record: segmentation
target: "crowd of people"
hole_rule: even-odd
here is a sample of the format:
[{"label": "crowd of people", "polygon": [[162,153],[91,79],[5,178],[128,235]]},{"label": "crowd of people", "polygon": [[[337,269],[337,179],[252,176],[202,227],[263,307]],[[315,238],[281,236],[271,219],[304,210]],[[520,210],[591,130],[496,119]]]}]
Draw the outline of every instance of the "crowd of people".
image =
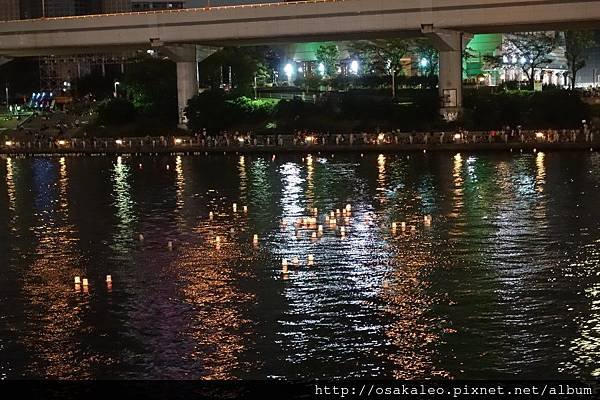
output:
[{"label": "crowd of people", "polygon": [[498,130],[471,132],[467,130],[460,129],[450,132],[401,132],[400,130],[381,132],[337,133],[306,130],[298,131],[293,134],[258,134],[251,132],[221,132],[216,135],[211,135],[205,130],[194,135],[195,143],[204,146],[220,147],[258,145],[264,146],[333,145],[370,145],[393,144],[401,145],[422,144],[426,145],[460,143],[514,143],[547,142],[551,143],[578,142],[592,142],[600,137],[597,127],[593,126],[586,121],[582,121],[582,125],[580,129],[525,130],[522,126],[506,126]]}]

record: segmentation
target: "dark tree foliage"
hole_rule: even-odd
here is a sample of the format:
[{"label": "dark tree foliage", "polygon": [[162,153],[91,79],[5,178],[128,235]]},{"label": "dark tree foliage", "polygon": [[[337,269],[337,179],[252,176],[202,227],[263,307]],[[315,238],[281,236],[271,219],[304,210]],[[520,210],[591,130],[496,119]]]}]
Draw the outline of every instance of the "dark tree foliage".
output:
[{"label": "dark tree foliage", "polygon": [[120,98],[114,99],[115,98],[102,101],[98,106],[98,123],[105,125],[120,125],[128,123],[135,119],[136,115],[136,110],[133,104],[128,100]]},{"label": "dark tree foliage", "polygon": [[582,101],[577,93],[561,90],[546,90],[542,92],[521,91],[517,92],[502,92],[495,94],[484,93],[479,91],[470,91],[465,93],[464,103],[465,109],[465,124],[468,129],[498,129],[503,126],[508,125],[512,126],[521,125],[528,129],[547,128],[580,128],[581,120],[590,118],[590,107]]},{"label": "dark tree foliage", "polygon": [[[255,77],[258,82],[264,82],[269,79],[268,64],[270,57],[275,57],[273,51],[265,47],[260,46],[256,47],[226,47],[213,54],[200,63],[199,69],[201,85],[213,89],[220,89],[221,83],[232,84],[234,93],[238,95],[252,95]],[[229,82],[229,71],[231,67],[231,77],[232,82]]]},{"label": "dark tree foliage", "polygon": [[89,74],[77,79],[73,82],[72,91],[76,97],[83,97],[89,95],[97,99],[104,99],[113,95],[114,87],[114,82],[113,78],[107,77],[100,74]]},{"label": "dark tree foliage", "polygon": [[120,90],[124,91],[127,97],[133,104],[135,108],[140,114],[163,121],[165,124],[174,125],[178,122],[177,88],[176,65],[172,61],[149,58],[129,65],[127,70],[122,80]]},{"label": "dark tree foliage", "polygon": [[571,89],[575,89],[576,80],[578,71],[585,67],[587,59],[587,50],[596,44],[593,31],[565,31],[565,50],[566,48],[565,56],[566,56],[569,68],[569,73],[571,80]]},{"label": "dark tree foliage", "polygon": [[18,58],[10,61],[0,66],[0,86],[3,90],[8,84],[9,92],[9,96],[14,100],[23,96],[30,96],[32,92],[38,91],[40,86],[39,75],[39,63],[37,58]]}]

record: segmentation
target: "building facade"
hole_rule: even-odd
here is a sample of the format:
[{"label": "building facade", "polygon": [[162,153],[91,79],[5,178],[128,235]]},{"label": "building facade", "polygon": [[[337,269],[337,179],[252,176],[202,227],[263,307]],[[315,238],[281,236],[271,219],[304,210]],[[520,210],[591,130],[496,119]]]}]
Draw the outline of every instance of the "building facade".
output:
[{"label": "building facade", "polygon": [[0,21],[16,20],[20,19],[20,10],[21,4],[20,6],[21,0],[0,0]]},{"label": "building facade", "polygon": [[182,9],[186,7],[186,1],[171,1],[157,0],[159,1],[151,0],[144,0],[140,1],[132,0],[131,3],[131,11],[146,11],[159,10],[178,9]]}]

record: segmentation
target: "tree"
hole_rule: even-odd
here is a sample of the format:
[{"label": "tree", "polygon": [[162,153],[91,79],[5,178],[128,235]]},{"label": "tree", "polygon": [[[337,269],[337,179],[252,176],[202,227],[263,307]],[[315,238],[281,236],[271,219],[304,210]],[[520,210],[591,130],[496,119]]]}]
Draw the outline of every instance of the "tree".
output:
[{"label": "tree", "polygon": [[128,123],[135,119],[136,110],[133,104],[128,100],[120,98],[109,98],[99,103],[98,108],[98,121],[100,124],[113,125],[120,125]]},{"label": "tree", "polygon": [[201,83],[214,89],[219,89],[224,80],[228,80],[229,67],[231,68],[232,82],[229,83],[236,94],[241,95],[249,95],[253,93],[253,88],[255,81],[255,76],[257,81],[263,82],[268,79],[269,75],[266,58],[269,51],[266,47],[257,46],[255,47],[226,47],[211,55],[200,64],[200,79]]},{"label": "tree", "polygon": [[85,75],[74,80],[72,91],[79,97],[83,97],[89,94],[93,95],[97,99],[104,99],[113,95],[114,87],[114,80],[109,77],[103,76],[100,74],[93,73],[91,74]]},{"label": "tree", "polygon": [[152,58],[145,58],[128,66],[128,68],[121,82],[121,87],[125,92],[127,97],[133,104],[135,108],[140,114],[160,120],[168,124],[176,124],[178,120],[177,85],[176,68],[175,63],[169,60],[160,60]]},{"label": "tree", "polygon": [[316,54],[317,62],[323,64],[325,68],[325,74],[330,78],[335,76],[337,72],[337,63],[339,60],[340,53],[338,47],[333,44],[323,44],[317,49]]},{"label": "tree", "polygon": [[535,77],[535,70],[542,65],[550,63],[552,61],[549,56],[558,44],[556,37],[546,32],[534,32],[530,33],[518,33],[507,35],[504,42],[503,56],[495,57],[487,57],[487,60],[496,65],[520,65],[529,83],[529,87],[533,90]]},{"label": "tree", "polygon": [[431,43],[427,38],[420,38],[412,41],[411,47],[415,56],[414,59],[416,64],[415,67],[422,70],[427,77],[433,77],[438,72],[439,56],[439,52]]},{"label": "tree", "polygon": [[565,53],[569,68],[570,84],[572,91],[575,87],[577,74],[586,64],[587,55],[586,50],[595,45],[594,35],[594,31],[574,31],[570,30],[565,32],[565,39],[566,51]]},{"label": "tree", "polygon": [[411,43],[408,41],[400,39],[380,39],[376,40],[355,42],[350,45],[351,51],[356,55],[366,60],[370,66],[374,69],[387,74],[391,76],[392,80],[392,96],[396,98],[396,77],[402,72],[405,65],[404,58],[409,51]]}]

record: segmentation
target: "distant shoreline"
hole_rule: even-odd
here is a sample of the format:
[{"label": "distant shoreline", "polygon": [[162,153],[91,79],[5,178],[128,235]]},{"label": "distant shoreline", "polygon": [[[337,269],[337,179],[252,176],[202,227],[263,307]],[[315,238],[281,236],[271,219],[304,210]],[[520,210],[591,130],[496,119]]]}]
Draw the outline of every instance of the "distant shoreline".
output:
[{"label": "distant shoreline", "polygon": [[0,154],[7,156],[15,155],[24,156],[53,156],[70,155],[91,156],[114,155],[148,155],[169,154],[192,155],[207,155],[256,154],[306,154],[329,153],[381,153],[454,152],[513,152],[558,151],[600,151],[600,141],[592,142],[532,143],[477,143],[443,144],[417,144],[349,145],[316,145],[294,146],[222,146],[212,147],[188,145],[184,146],[168,146],[157,148],[143,148],[129,147],[98,149],[97,148],[81,149],[58,148],[52,149],[0,148]]}]

